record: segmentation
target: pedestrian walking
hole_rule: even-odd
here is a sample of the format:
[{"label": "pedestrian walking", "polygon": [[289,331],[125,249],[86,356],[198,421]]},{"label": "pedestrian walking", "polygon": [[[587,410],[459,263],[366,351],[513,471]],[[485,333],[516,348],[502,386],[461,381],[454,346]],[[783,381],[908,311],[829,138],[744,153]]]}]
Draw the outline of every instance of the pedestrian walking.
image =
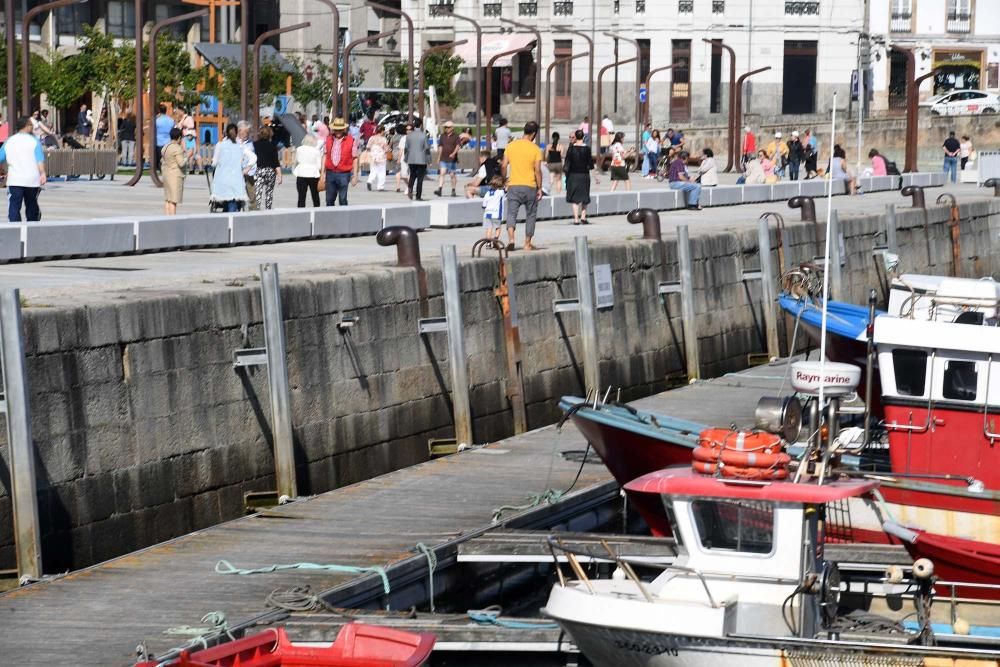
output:
[{"label": "pedestrian walking", "polygon": [[537,205],[543,194],[543,186],[541,169],[542,152],[535,142],[539,128],[538,122],[530,121],[525,126],[522,138],[512,142],[508,146],[501,163],[501,174],[509,174],[507,182],[507,225],[508,243],[506,247],[508,251],[515,250],[515,235],[518,214],[522,205],[526,210],[524,250],[536,250],[532,242],[537,218]]},{"label": "pedestrian walking", "polygon": [[750,126],[744,126],[744,137],[741,150],[744,165],[755,158],[757,150],[756,147],[756,137]]},{"label": "pedestrian walking", "polygon": [[790,181],[795,181],[799,180],[799,174],[800,166],[805,157],[804,148],[797,131],[793,131],[787,146],[788,158],[788,173]]},{"label": "pedestrian walking", "polygon": [[326,206],[334,206],[335,199],[340,206],[348,206],[348,190],[351,185],[356,185],[359,163],[358,159],[359,151],[358,144],[353,137],[348,135],[348,125],[342,117],[336,117],[330,126],[330,135],[326,138],[325,149],[325,158]]},{"label": "pedestrian walking", "polygon": [[248,196],[247,205],[250,210],[257,210],[256,191],[255,181],[257,168],[257,158],[251,137],[251,126],[249,122],[240,120],[237,124],[237,141],[246,154],[244,160],[248,167],[245,166],[245,187]]},{"label": "pedestrian walking", "polygon": [[397,131],[399,137],[394,150],[398,160],[398,169],[396,175],[396,193],[401,192],[401,187],[402,183],[406,183],[407,187],[407,196],[411,194],[409,188],[409,168],[405,156],[405,149],[406,137],[413,129],[411,124],[399,125]]},{"label": "pedestrian walking", "polygon": [[626,190],[631,190],[630,176],[628,170],[626,162],[626,150],[623,143],[624,133],[618,132],[614,136],[608,150],[611,157],[610,169],[611,177],[610,175],[611,184],[610,191],[614,192],[617,188],[620,182],[624,182]]},{"label": "pedestrian walking", "polygon": [[584,135],[584,141],[585,145],[590,146],[591,144],[591,120],[589,116],[585,116],[583,120],[580,124],[577,129],[583,131]]},{"label": "pedestrian walking", "polygon": [[161,166],[160,162],[162,155],[162,150],[170,141],[170,132],[175,126],[175,122],[167,113],[167,108],[165,104],[160,104],[158,108],[158,114],[155,119],[154,124],[154,135],[155,141],[153,161],[154,163],[153,167],[154,171],[161,171]]},{"label": "pedestrian walking", "polygon": [[175,215],[177,211],[177,205],[182,203],[187,158],[182,143],[182,131],[174,127],[170,132],[169,141],[163,149],[163,154],[161,158],[161,167],[166,215]]},{"label": "pedestrian walking", "polygon": [[974,148],[971,140],[968,135],[962,135],[960,143],[960,168],[964,171],[974,152]]},{"label": "pedestrian walking", "polygon": [[948,137],[944,142],[942,146],[944,153],[943,169],[947,180],[949,177],[952,183],[957,183],[957,172],[961,147],[960,143],[956,137],[954,131],[950,131]]},{"label": "pedestrian walking", "polygon": [[366,183],[367,188],[370,192],[373,188],[380,192],[385,190],[386,172],[388,159],[389,145],[384,133],[384,128],[377,125],[367,143],[367,150],[369,154],[369,173]]},{"label": "pedestrian walking", "polygon": [[254,190],[257,210],[270,210],[273,205],[273,198],[275,187],[283,182],[279,154],[277,148],[273,142],[273,133],[270,127],[264,126],[259,131],[257,141],[252,144],[256,158],[256,170],[254,178]]},{"label": "pedestrian walking", "polygon": [[293,169],[293,174],[296,178],[297,202],[297,208],[305,208],[307,191],[311,196],[313,207],[320,207],[320,201],[318,188],[322,167],[322,153],[316,146],[316,138],[312,135],[306,135],[295,152],[295,165]]},{"label": "pedestrian walking", "polygon": [[500,118],[498,127],[496,129],[493,136],[497,157],[498,159],[502,159],[505,151],[511,140],[512,135],[506,118]]},{"label": "pedestrian walking", "polygon": [[604,114],[601,121],[600,132],[600,154],[605,154],[610,147],[614,133],[614,124],[607,114]]},{"label": "pedestrian walking", "polygon": [[574,135],[574,143],[567,149],[564,165],[564,169],[566,176],[566,201],[571,205],[573,213],[573,225],[587,224],[587,207],[590,202],[590,187],[591,173],[595,167],[590,147],[585,144],[586,133],[578,129]]},{"label": "pedestrian walking", "polygon": [[[77,133],[85,137],[89,137],[91,135],[92,127],[92,123],[87,104],[81,104],[77,120]],[[167,144],[166,140],[163,144]]]},{"label": "pedestrian walking", "polygon": [[669,187],[674,190],[679,190],[685,193],[687,209],[691,210],[701,210],[700,197],[702,186],[692,180],[686,169],[686,163],[689,156],[688,152],[682,150],[671,164],[668,175]]},{"label": "pedestrian walking", "polygon": [[0,148],[0,163],[7,163],[8,221],[20,223],[22,203],[24,207],[27,222],[41,221],[41,213],[38,202],[41,187],[46,183],[45,155],[40,142],[33,134],[33,125],[31,117],[22,117],[17,120],[17,133],[9,137]]},{"label": "pedestrian walking", "polygon": [[646,178],[656,178],[658,167],[658,163],[661,152],[661,138],[659,130],[653,129],[650,134],[650,136],[645,143],[645,154],[647,166],[646,169]]},{"label": "pedestrian walking", "polygon": [[450,176],[452,197],[456,196],[458,164],[458,153],[461,145],[459,136],[454,131],[454,123],[449,120],[444,123],[444,131],[439,140],[438,188],[433,193],[438,196],[443,196],[443,190],[446,176]]},{"label": "pedestrian walking", "polygon": [[236,212],[242,209],[248,200],[245,178],[250,169],[248,155],[239,141],[237,125],[231,124],[227,126],[225,138],[216,144],[212,162],[214,169],[210,201],[222,206],[225,212]]},{"label": "pedestrian walking", "polygon": [[546,158],[545,162],[551,178],[551,195],[561,194],[563,189],[562,185],[564,154],[564,150],[560,143],[561,138],[559,132],[553,132],[546,150]]},{"label": "pedestrian walking", "polygon": [[650,172],[649,163],[647,157],[647,144],[652,135],[652,130],[651,123],[647,122],[644,127],[640,140],[640,169],[642,178],[648,178]]},{"label": "pedestrian walking", "polygon": [[124,116],[120,124],[118,134],[121,147],[120,160],[120,164],[124,166],[135,166],[135,149],[136,145],[135,138],[136,126],[135,115],[130,112]]},{"label": "pedestrian walking", "polygon": [[422,194],[423,182],[425,178],[430,157],[430,150],[426,133],[422,130],[422,121],[418,118],[412,121],[412,131],[407,134],[404,148],[405,158],[409,168],[408,191],[408,197],[417,201],[423,201]]}]

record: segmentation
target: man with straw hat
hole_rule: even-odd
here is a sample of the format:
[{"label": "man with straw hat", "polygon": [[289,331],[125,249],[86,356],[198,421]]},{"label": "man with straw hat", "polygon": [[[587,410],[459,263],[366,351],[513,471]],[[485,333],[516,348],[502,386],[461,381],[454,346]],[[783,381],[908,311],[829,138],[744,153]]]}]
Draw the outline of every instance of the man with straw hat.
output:
[{"label": "man with straw hat", "polygon": [[343,117],[336,117],[330,127],[330,135],[326,138],[324,165],[326,187],[326,206],[334,206],[335,198],[340,206],[348,205],[348,190],[350,186],[357,184],[359,163],[358,158],[359,153],[357,143],[352,137],[347,134],[348,126]]}]

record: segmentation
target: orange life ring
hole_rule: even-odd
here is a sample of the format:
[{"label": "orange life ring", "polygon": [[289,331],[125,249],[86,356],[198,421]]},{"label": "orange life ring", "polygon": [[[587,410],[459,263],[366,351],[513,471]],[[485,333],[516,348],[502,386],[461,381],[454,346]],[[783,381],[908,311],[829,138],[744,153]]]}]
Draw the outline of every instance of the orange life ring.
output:
[{"label": "orange life ring", "polygon": [[778,435],[756,431],[748,432],[717,428],[709,428],[699,434],[699,445],[703,447],[746,452],[756,452],[761,451],[769,453],[781,449],[782,441]]},{"label": "orange life ring", "polygon": [[699,446],[694,449],[692,453],[693,459],[700,462],[713,463],[720,462],[728,466],[752,468],[770,468],[778,466],[785,466],[791,462],[791,458],[788,454],[781,452],[772,453],[767,451],[745,451],[722,448],[722,449]]},{"label": "orange life ring", "polygon": [[786,467],[764,468],[751,468],[698,461],[693,461],[692,466],[695,471],[701,474],[708,475],[720,474],[726,478],[756,481],[783,480],[788,478],[789,472]]},{"label": "orange life ring", "polygon": [[704,462],[696,460],[692,462],[692,466],[695,471],[702,474],[713,475],[718,471],[718,465],[715,463]]}]

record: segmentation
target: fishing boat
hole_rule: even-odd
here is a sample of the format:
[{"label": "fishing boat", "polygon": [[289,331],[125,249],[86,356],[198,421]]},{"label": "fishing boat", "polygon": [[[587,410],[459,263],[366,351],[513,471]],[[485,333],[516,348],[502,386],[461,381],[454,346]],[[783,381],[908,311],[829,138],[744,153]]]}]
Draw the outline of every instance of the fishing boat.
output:
[{"label": "fishing boat", "polygon": [[193,652],[188,650],[182,651],[178,657],[164,661],[157,660],[136,664],[137,667],[418,667],[428,659],[435,643],[435,635],[428,633],[414,633],[360,623],[349,623],[342,627],[333,643],[327,646],[299,645],[290,640],[284,628],[272,628],[260,633]]},{"label": "fishing boat", "polygon": [[706,475],[685,466],[653,472],[625,485],[630,493],[655,497],[666,509],[679,556],[649,583],[638,576],[635,569],[649,563],[631,562],[606,549],[618,568],[610,579],[589,579],[574,554],[555,538],[549,540],[554,552],[565,556],[577,578],[570,581],[561,571],[542,612],[559,623],[589,660],[597,666],[676,667],[758,667],[797,664],[962,665],[968,667],[998,666],[1000,645],[986,637],[968,637],[959,645],[953,637],[935,639],[950,646],[935,646],[929,610],[935,584],[931,566],[919,561],[914,567],[916,630],[909,629],[896,619],[856,613],[839,614],[841,589],[837,567],[824,559],[825,528],[831,505],[864,497],[878,489],[875,480],[847,480],[823,484],[729,479]]}]

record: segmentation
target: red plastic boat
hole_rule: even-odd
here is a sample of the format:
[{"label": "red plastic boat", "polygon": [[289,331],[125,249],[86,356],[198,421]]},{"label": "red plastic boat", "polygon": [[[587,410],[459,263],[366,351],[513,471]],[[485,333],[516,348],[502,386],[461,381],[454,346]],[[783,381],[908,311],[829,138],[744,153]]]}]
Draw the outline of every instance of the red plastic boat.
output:
[{"label": "red plastic boat", "polygon": [[365,624],[349,623],[342,628],[333,644],[327,647],[297,646],[291,642],[283,628],[270,629],[264,632],[193,653],[185,651],[176,659],[165,663],[158,661],[141,663],[135,667],[154,667],[159,664],[174,667],[417,667],[428,659],[436,640],[433,634],[407,632]]},{"label": "red plastic boat", "polygon": [[[900,540],[913,559],[926,558],[933,562],[935,573],[939,579],[945,582],[967,582],[997,586],[1000,582],[1000,545],[930,533],[918,528],[906,527],[893,522],[886,522],[883,526],[884,530]],[[1000,599],[1000,587],[988,588],[956,586],[954,593],[959,597],[971,597],[981,599]],[[948,586],[938,593],[943,597],[949,597],[952,591]]]}]

